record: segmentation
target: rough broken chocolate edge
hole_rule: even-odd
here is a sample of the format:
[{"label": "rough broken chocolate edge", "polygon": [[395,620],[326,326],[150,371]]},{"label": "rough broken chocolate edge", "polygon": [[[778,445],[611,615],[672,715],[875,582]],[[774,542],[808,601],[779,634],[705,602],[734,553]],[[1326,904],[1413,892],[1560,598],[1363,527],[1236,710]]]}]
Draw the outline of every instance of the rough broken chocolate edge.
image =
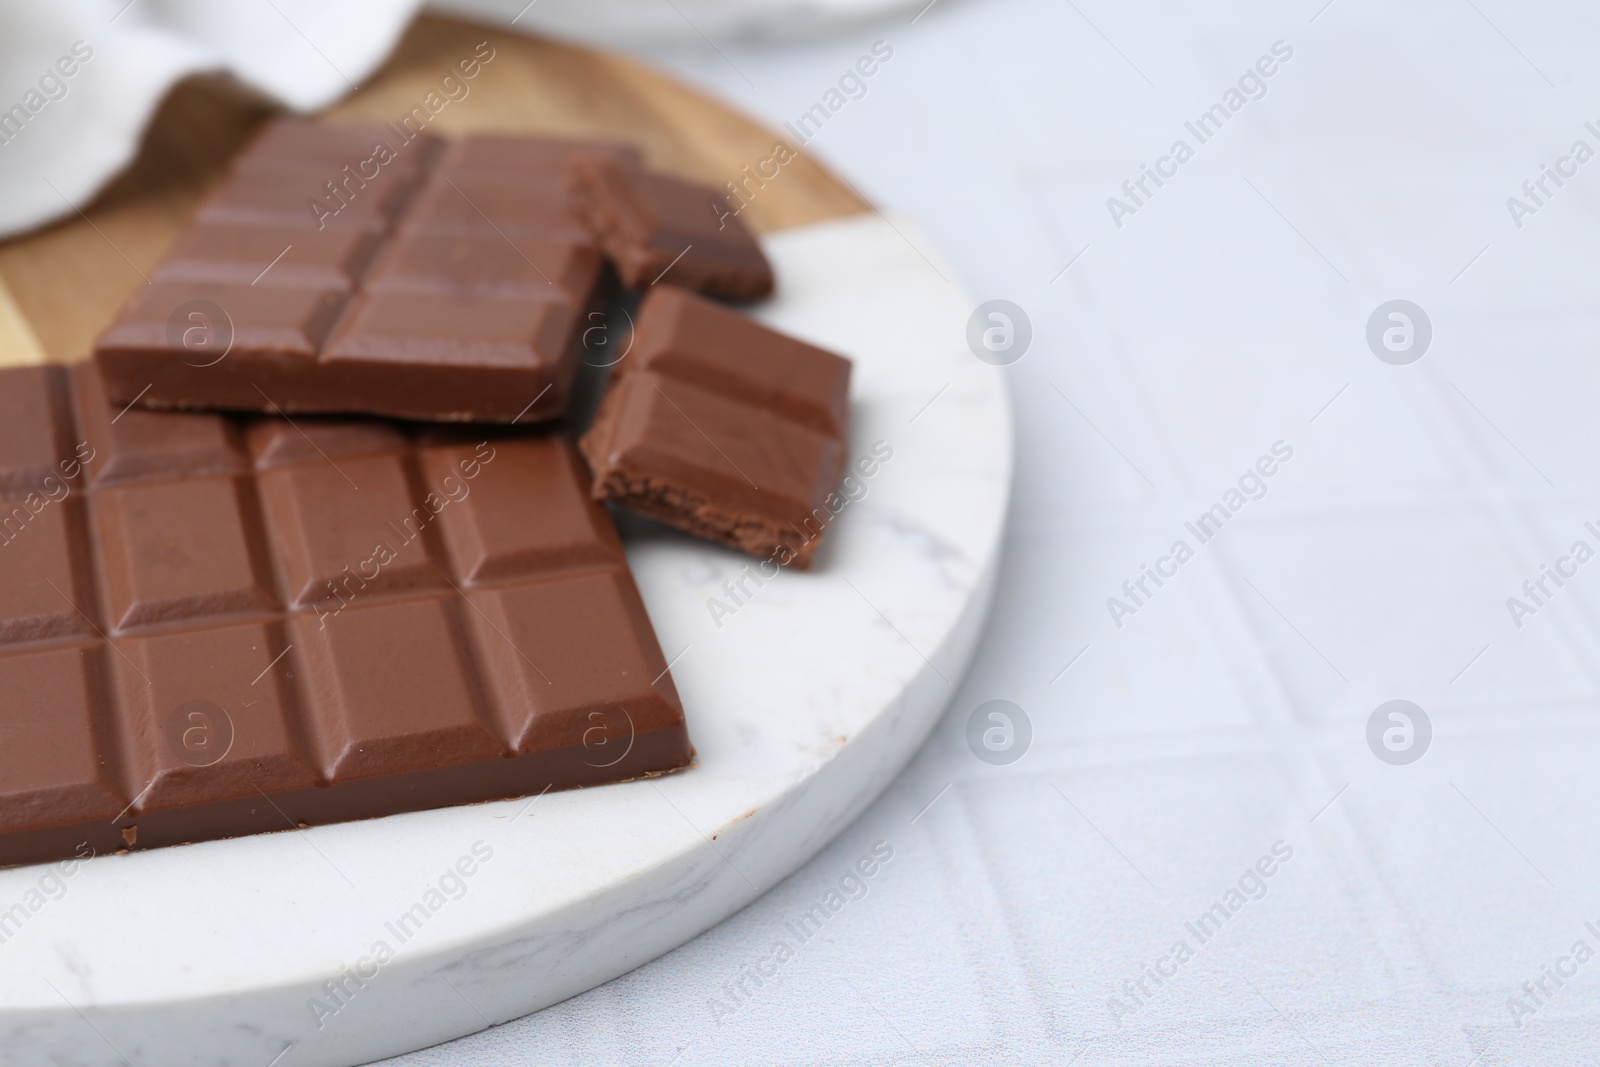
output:
[{"label": "rough broken chocolate edge", "polygon": [[821,539],[821,534],[806,540],[797,533],[780,533],[781,528],[744,513],[734,513],[719,507],[706,497],[669,481],[646,474],[635,474],[613,467],[594,482],[594,495],[597,500],[608,501],[680,529],[695,536],[733,548],[760,559],[777,557],[785,547],[792,555],[787,564],[801,570],[810,570],[812,557]]},{"label": "rough broken chocolate edge", "polygon": [[612,210],[610,201],[604,195],[597,195],[596,187],[601,180],[587,163],[580,161],[573,164],[569,185],[571,210],[593,235],[626,289],[635,290],[646,287],[651,259],[647,248],[620,235],[622,224]]},{"label": "rough broken chocolate edge", "polygon": [[570,165],[567,182],[570,209],[593,235],[628,290],[641,290],[660,281],[734,302],[750,302],[770,296],[775,291],[775,276],[770,268],[759,275],[733,267],[706,266],[700,270],[665,251],[651,249],[648,244],[627,236],[628,228],[613,209],[615,201],[600,190],[606,181],[607,161],[582,156]]},{"label": "rough broken chocolate edge", "polygon": [[[746,513],[729,511],[692,489],[652,475],[625,471],[607,459],[620,407],[619,399],[626,372],[614,373],[588,432],[579,440],[579,449],[593,473],[592,494],[596,500],[606,501],[647,516],[696,536],[762,559],[773,558],[786,548],[793,556],[785,565],[809,571],[814,553],[831,524],[831,517],[816,536],[808,538],[791,526],[788,530]],[[842,459],[840,469],[834,473],[834,483],[842,472]]]}]

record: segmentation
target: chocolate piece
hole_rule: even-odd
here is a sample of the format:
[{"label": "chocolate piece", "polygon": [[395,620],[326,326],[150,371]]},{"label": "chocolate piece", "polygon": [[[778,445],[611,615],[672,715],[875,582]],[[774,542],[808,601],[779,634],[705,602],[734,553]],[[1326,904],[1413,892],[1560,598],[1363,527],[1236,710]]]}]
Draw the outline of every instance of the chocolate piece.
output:
[{"label": "chocolate piece", "polygon": [[563,171],[578,150],[571,143],[496,137],[459,141],[437,167],[443,144],[430,136],[403,142],[391,126],[327,126],[287,121],[267,125],[200,209],[196,225],[184,234],[96,345],[95,355],[113,402],[162,409],[220,409],[274,413],[361,413],[440,421],[535,422],[559,417],[568,405],[584,331],[613,285],[590,235],[568,208]]},{"label": "chocolate piece", "polygon": [[[356,395],[392,397],[392,408],[432,406],[436,416],[512,422],[556,393],[564,397],[572,374],[563,366],[550,366],[543,357],[544,352],[571,350],[573,335],[580,320],[577,306],[558,296],[537,300],[473,296],[418,296],[375,293],[360,297],[325,350],[321,365],[330,379]],[[471,376],[461,373],[461,367],[472,367]]]},{"label": "chocolate piece", "polygon": [[296,170],[312,163],[327,172],[328,177],[345,177],[347,173],[366,179],[379,172],[403,173],[414,176],[430,168],[437,161],[445,143],[435,136],[387,125],[355,123],[331,124],[292,118],[278,118],[265,124],[232,164],[235,172]]},{"label": "chocolate piece", "polygon": [[443,233],[424,231],[399,234],[371,275],[365,288],[369,293],[507,297],[533,300],[563,297],[583,301],[600,289],[603,264],[599,251],[590,243],[554,242],[537,238],[507,239],[494,232]]},{"label": "chocolate piece", "polygon": [[545,174],[558,181],[563,180],[572,162],[579,157],[602,156],[623,165],[637,168],[643,165],[640,153],[633,146],[615,142],[480,134],[448,144],[436,170],[441,174],[487,177],[496,176],[518,179],[533,173]]},{"label": "chocolate piece", "polygon": [[381,243],[379,236],[365,231],[332,229],[287,234],[270,227],[208,225],[191,228],[177,239],[162,262],[150,273],[153,282],[216,283],[310,289],[352,290],[368,268]]},{"label": "chocolate piece", "polygon": [[[171,363],[193,371],[232,362],[233,366],[214,375],[247,373],[261,363],[260,372],[273,375],[300,364],[314,365],[321,346],[348,303],[348,294],[337,289],[202,282],[155,282],[135,294],[116,324],[100,339],[99,350],[117,354],[117,370],[164,378],[184,372],[172,370]],[[253,406],[263,406],[259,396]]]},{"label": "chocolate piece", "polygon": [[498,235],[504,239],[535,238],[572,243],[593,243],[589,233],[567,206],[559,179],[535,173],[513,182],[496,177],[439,174],[419,195],[415,206],[404,221],[406,229],[453,233],[482,233]]},{"label": "chocolate piece", "polygon": [[195,218],[201,225],[238,225],[271,227],[283,230],[290,241],[299,230],[354,229],[380,233],[386,230],[414,191],[414,178],[402,172],[382,171],[370,180],[340,174],[314,164],[302,164],[275,171],[237,170],[204,200]]},{"label": "chocolate piece", "polygon": [[807,569],[831,517],[830,502],[844,463],[850,361],[773,331],[739,313],[680,290],[658,286],[645,296],[636,324],[632,351],[621,365],[581,446],[595,476],[594,494],[698,535],[780,563]]},{"label": "chocolate piece", "polygon": [[749,301],[770,295],[774,287],[773,271],[755,239],[717,191],[694,183],[629,166],[607,158],[581,155],[572,163],[569,184],[573,209],[593,232],[626,286],[635,290],[660,283],[675,285],[731,300]]},{"label": "chocolate piece", "polygon": [[109,406],[92,365],[0,370],[0,781],[0,865],[61,859],[81,849],[148,848],[615,781],[679,768],[691,757],[680,704],[607,513],[590,499],[581,460],[562,437],[502,431],[479,438],[416,432],[394,424],[154,413]]}]

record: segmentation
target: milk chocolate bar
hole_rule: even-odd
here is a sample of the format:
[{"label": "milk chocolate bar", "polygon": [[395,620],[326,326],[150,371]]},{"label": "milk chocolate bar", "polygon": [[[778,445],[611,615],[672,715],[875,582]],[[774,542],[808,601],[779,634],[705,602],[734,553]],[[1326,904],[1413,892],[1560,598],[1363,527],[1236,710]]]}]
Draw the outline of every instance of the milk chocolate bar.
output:
[{"label": "milk chocolate bar", "polygon": [[595,499],[609,500],[700,536],[784,565],[808,568],[831,516],[830,499],[844,465],[850,361],[774,331],[737,312],[684,291],[664,286],[651,289],[642,302],[629,352],[615,372],[594,423],[580,444],[593,472]]},{"label": "milk chocolate bar", "polygon": [[593,232],[627,288],[640,289],[659,284],[675,285],[733,301],[752,301],[772,294],[775,275],[754,237],[718,191],[600,155],[579,155],[573,161],[569,180],[573,209]]},{"label": "milk chocolate bar", "polygon": [[472,137],[447,145],[426,134],[403,140],[392,127],[278,121],[268,124],[199,209],[195,221],[97,344],[95,354],[113,403],[164,409],[211,409],[281,413],[364,413],[426,420],[524,423],[557,418],[567,406],[584,333],[611,284],[595,242],[567,205],[563,176],[578,156],[587,153],[636,165],[637,154],[616,146],[497,136]]},{"label": "milk chocolate bar", "polygon": [[108,403],[93,365],[0,370],[0,865],[63,859],[86,845],[100,853],[243,835],[634,778],[681,768],[691,756],[681,705],[608,515],[590,497],[581,459],[563,437],[512,430],[423,429],[378,421],[251,418],[149,412]]}]

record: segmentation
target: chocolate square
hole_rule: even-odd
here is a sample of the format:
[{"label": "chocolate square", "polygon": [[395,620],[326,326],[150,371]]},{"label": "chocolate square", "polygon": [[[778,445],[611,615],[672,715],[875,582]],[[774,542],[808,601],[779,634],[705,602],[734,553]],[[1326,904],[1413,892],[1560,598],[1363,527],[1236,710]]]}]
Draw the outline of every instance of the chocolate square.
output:
[{"label": "chocolate square", "polygon": [[752,301],[772,294],[775,275],[754,237],[717,190],[601,157],[583,156],[573,162],[568,185],[574,210],[594,234],[626,286],[636,290],[659,284],[675,285],[733,301]]},{"label": "chocolate square", "polygon": [[232,225],[196,226],[180,236],[150,275],[153,282],[253,285],[320,290],[354,288],[381,245],[377,235],[359,230],[328,229],[289,233],[276,228]]},{"label": "chocolate square", "polygon": [[254,515],[257,506],[251,485],[225,477],[188,479],[145,486],[108,489],[98,495],[95,514],[111,628],[118,632],[178,620],[259,612],[273,607],[270,566]]},{"label": "chocolate square", "polygon": [[845,464],[845,424],[850,364],[844,358],[779,334],[731,310],[683,291],[663,287],[651,290],[640,308],[633,350],[610,385],[594,423],[580,444],[595,475],[594,495],[753,555],[807,569],[833,515],[829,499]]}]

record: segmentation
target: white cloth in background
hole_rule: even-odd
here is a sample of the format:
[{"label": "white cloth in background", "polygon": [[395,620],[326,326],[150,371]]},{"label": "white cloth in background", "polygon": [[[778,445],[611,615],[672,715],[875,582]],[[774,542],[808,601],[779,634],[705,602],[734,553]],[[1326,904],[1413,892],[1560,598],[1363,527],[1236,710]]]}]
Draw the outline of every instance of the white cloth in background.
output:
[{"label": "white cloth in background", "polygon": [[[66,0],[0,2],[0,238],[28,230],[79,209],[135,156],[146,123],[174,83],[194,73],[222,72],[293,110],[314,112],[349,92],[384,61],[423,0]],[[597,43],[649,40],[701,42],[702,38],[815,31],[907,2],[894,0],[685,0],[671,5],[625,0],[447,0],[436,7],[491,24]]]},{"label": "white cloth in background", "polygon": [[230,72],[244,84],[296,110],[313,110],[333,102],[384,60],[421,0],[279,0],[223,5],[194,0],[63,0],[46,4],[12,4],[0,14],[0,236],[27,230],[81,207],[135,155],[148,119],[177,80],[198,72]]}]

